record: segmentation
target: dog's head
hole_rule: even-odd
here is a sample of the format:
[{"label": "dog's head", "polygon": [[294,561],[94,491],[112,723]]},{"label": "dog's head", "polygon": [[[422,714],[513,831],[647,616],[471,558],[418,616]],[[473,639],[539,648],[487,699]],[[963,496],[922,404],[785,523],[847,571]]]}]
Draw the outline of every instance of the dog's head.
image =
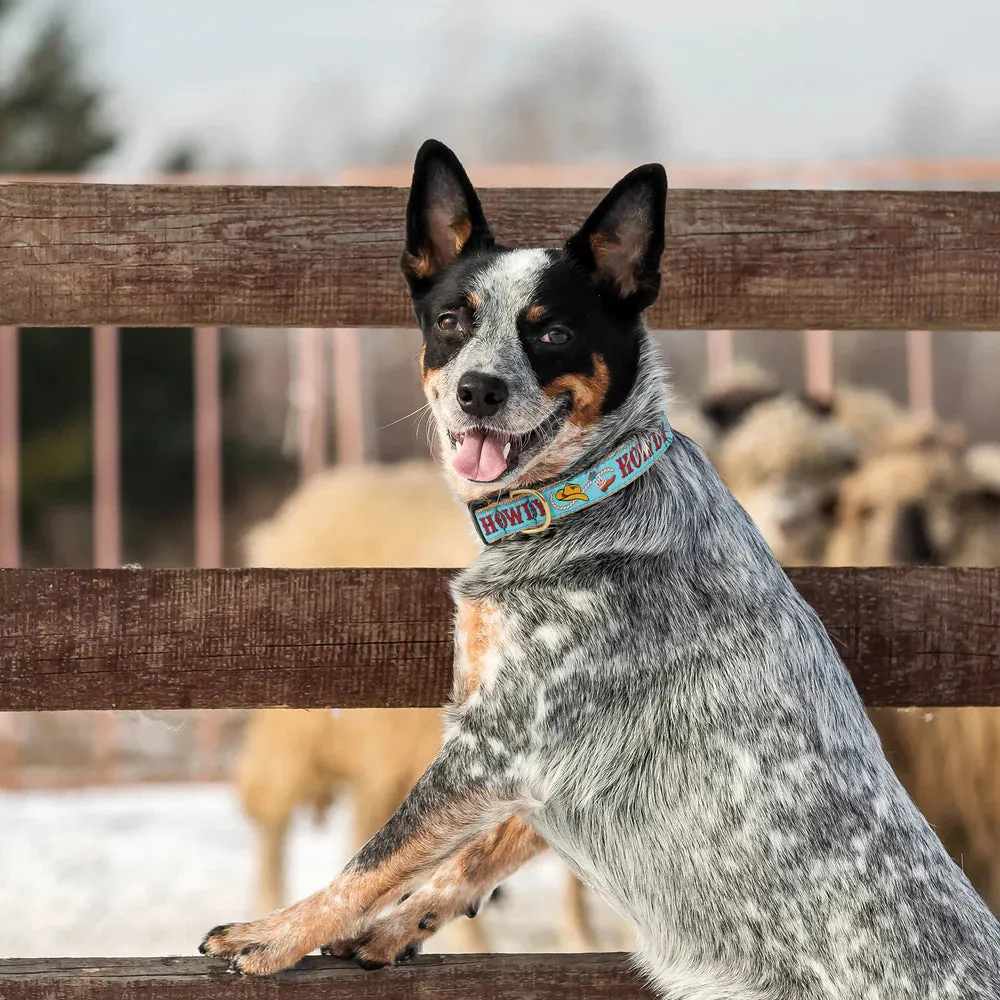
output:
[{"label": "dog's head", "polygon": [[585,454],[606,417],[621,407],[637,381],[642,335],[641,314],[658,296],[664,237],[667,184],[663,168],[656,164],[639,167],[615,185],[575,235],[559,250],[509,248],[496,242],[468,176],[453,153],[437,141],[427,141],[417,153],[406,219],[406,245],[401,262],[423,333],[422,378],[440,438],[446,471],[460,497],[468,502],[522,484],[554,478]]}]

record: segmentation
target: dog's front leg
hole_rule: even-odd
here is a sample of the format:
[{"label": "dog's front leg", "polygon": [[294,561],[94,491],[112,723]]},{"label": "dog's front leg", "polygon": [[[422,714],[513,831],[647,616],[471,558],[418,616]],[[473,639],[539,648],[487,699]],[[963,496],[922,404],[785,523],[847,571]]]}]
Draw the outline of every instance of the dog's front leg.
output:
[{"label": "dog's front leg", "polygon": [[357,960],[365,967],[377,967],[408,959],[417,953],[427,939],[446,924],[460,917],[474,917],[497,886],[548,846],[538,833],[521,817],[513,816],[493,830],[472,840],[438,867],[426,882],[392,903],[383,911],[375,913],[356,938],[329,944],[322,949],[327,953]]},{"label": "dog's front leg", "polygon": [[512,782],[500,773],[490,774],[490,759],[476,751],[477,740],[461,733],[448,741],[391,819],[353,859],[330,885],[305,899],[252,922],[221,925],[208,933],[199,948],[203,954],[230,958],[236,970],[261,976],[287,968],[324,943],[356,939],[372,912],[400,897],[411,879],[434,868],[471,841],[506,821],[526,804]]}]

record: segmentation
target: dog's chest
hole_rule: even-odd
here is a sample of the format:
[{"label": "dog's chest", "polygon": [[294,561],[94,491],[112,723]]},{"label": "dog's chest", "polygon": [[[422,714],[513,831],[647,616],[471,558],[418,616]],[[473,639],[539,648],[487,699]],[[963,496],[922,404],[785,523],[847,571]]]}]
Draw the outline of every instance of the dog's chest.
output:
[{"label": "dog's chest", "polygon": [[457,703],[464,703],[474,696],[491,687],[495,683],[502,659],[501,650],[508,631],[509,618],[499,604],[488,599],[470,598],[459,598],[457,602],[455,682],[454,698]]}]

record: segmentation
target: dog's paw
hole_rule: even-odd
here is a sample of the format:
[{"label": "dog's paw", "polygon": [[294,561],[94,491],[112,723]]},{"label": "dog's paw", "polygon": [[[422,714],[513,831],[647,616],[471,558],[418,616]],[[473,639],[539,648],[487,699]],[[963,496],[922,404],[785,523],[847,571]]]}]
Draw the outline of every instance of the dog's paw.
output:
[{"label": "dog's paw", "polygon": [[421,942],[413,941],[397,949],[388,935],[379,935],[373,931],[352,940],[324,945],[321,949],[322,953],[354,962],[363,969],[371,971],[383,968],[390,965],[404,964],[412,960],[421,951]]},{"label": "dog's paw", "polygon": [[230,959],[230,970],[243,974],[262,976],[272,974],[295,965],[298,960],[304,956],[288,949],[277,935],[265,933],[256,923],[233,923],[217,926],[206,934],[199,946],[200,954]]},{"label": "dog's paw", "polygon": [[376,969],[409,961],[420,953],[425,942],[442,927],[460,917],[475,918],[484,903],[492,897],[489,892],[478,893],[467,887],[435,887],[429,885],[405,896],[389,909],[384,911],[369,924],[364,933],[348,941],[332,942],[323,947],[322,953],[354,961],[364,969]]}]

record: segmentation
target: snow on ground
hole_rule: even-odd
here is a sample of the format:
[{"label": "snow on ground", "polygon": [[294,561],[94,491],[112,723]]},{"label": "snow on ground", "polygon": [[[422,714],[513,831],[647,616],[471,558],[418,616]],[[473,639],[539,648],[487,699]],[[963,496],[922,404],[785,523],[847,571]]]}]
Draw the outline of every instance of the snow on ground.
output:
[{"label": "snow on ground", "polygon": [[[219,922],[251,918],[255,879],[252,833],[240,811],[232,788],[227,785],[156,786],[76,791],[0,793],[0,957],[100,957],[193,954],[204,932]],[[508,882],[505,899],[485,909],[481,916],[497,951],[562,951],[564,868],[550,853],[536,860]],[[337,805],[319,828],[304,814],[298,817],[289,840],[289,899],[312,892],[332,877],[349,856],[348,807]],[[628,947],[622,926],[608,908],[592,897],[592,911],[606,948]],[[447,951],[447,942],[434,940],[428,950]]]}]

